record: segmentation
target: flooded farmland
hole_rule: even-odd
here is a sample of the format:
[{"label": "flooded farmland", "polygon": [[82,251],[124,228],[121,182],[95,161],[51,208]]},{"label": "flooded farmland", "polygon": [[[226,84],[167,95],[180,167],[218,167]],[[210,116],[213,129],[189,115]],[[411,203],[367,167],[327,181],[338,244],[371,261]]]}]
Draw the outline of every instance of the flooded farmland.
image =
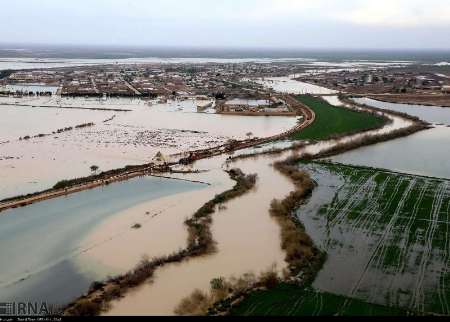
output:
[{"label": "flooded farmland", "polygon": [[337,92],[333,90],[328,89],[324,87],[306,83],[298,81],[290,77],[273,77],[269,78],[265,78],[260,80],[256,80],[256,82],[266,87],[282,93],[307,94],[336,94]]},{"label": "flooded farmland", "polygon": [[445,178],[450,179],[450,168],[447,163],[450,158],[450,127],[446,126],[450,123],[450,109],[437,107],[414,105],[389,103],[381,102],[365,98],[355,99],[356,102],[380,108],[402,112],[412,115],[431,123],[438,123],[447,125],[436,125],[431,129],[419,132],[409,136],[370,146],[364,147],[335,156],[330,159],[336,162],[358,165],[363,165],[419,175]]},{"label": "flooded farmland", "polygon": [[[0,120],[5,126],[0,127],[0,176],[2,183],[0,190],[0,199],[34,192],[50,188],[60,180],[87,176],[91,173],[89,169],[91,165],[96,165],[103,171],[131,165],[147,163],[160,151],[166,156],[188,151],[220,145],[228,139],[244,139],[249,131],[256,137],[265,137],[280,133],[294,127],[297,121],[296,117],[249,117],[233,116],[205,113],[197,113],[194,100],[171,101],[166,104],[153,104],[149,106],[144,100],[112,99],[110,106],[99,100],[85,99],[76,99],[66,106],[80,106],[85,109],[32,107],[35,102],[28,106],[0,106],[5,113],[5,119]],[[56,133],[58,129],[93,121],[95,126]],[[102,108],[106,106],[130,110],[130,112],[89,110],[87,108]],[[18,140],[24,136],[34,136],[42,133],[47,135],[26,140]],[[65,105],[67,99],[62,99]]]},{"label": "flooded farmland", "polygon": [[297,211],[297,215],[314,241],[327,253],[327,260],[312,285],[318,290],[346,296],[372,303],[409,309],[418,312],[450,313],[447,301],[450,290],[448,286],[448,265],[449,247],[448,242],[450,199],[450,183],[446,180],[405,175],[372,169],[330,164],[312,163],[300,167],[307,169],[318,183],[318,187],[308,202]]},{"label": "flooded farmland", "polygon": [[394,103],[378,101],[373,99],[367,98],[353,98],[354,101],[360,104],[365,104],[369,106],[406,113],[410,115],[418,117],[431,123],[437,124],[441,124],[450,125],[450,109],[446,107],[431,106],[427,106],[414,104],[406,104]]},{"label": "flooded farmland", "polygon": [[416,133],[407,137],[401,138],[375,145],[364,147],[335,156],[330,159],[336,162],[387,169],[412,174],[435,177],[450,178],[450,168],[447,163],[450,157],[450,128],[444,127],[436,127],[436,128]]},{"label": "flooded farmland", "polygon": [[[265,75],[283,75],[280,65],[271,71],[264,66],[253,66],[254,76],[245,77],[249,69],[244,66],[182,66],[184,59],[172,66],[112,66],[60,72],[61,79],[58,93],[74,93],[78,98],[61,97],[57,94],[50,96],[4,96],[0,97],[0,160],[0,199],[48,189],[61,180],[87,176],[108,170],[145,163],[164,164],[185,157],[160,177],[141,177],[121,182],[96,181],[104,186],[6,211],[0,214],[0,253],[11,260],[0,263],[0,301],[27,300],[66,304],[88,290],[95,280],[93,292],[80,301],[102,302],[95,314],[114,315],[173,315],[180,302],[195,290],[209,292],[214,278],[232,279],[251,272],[257,275],[273,267],[290,282],[314,276],[314,271],[307,269],[298,275],[287,271],[290,253],[285,246],[286,234],[273,217],[273,199],[281,200],[298,187],[274,167],[273,162],[324,152],[347,143],[358,145],[360,139],[414,129],[414,120],[389,114],[374,127],[356,119],[345,119],[346,126],[336,131],[331,125],[341,123],[333,114],[341,103],[336,91],[295,80],[295,72],[301,73],[306,67],[293,66],[286,77],[261,77]],[[318,184],[311,197],[295,212],[314,242],[328,257],[311,286],[282,290],[277,305],[264,308],[264,314],[284,313],[333,314],[432,312],[450,314],[450,308],[446,300],[450,294],[448,267],[449,242],[450,176],[446,161],[450,156],[448,145],[450,119],[444,109],[391,105],[363,98],[356,102],[417,115],[434,124],[435,128],[396,140],[365,147],[330,158],[349,165],[320,162],[299,163]],[[320,116],[311,103],[303,102],[302,117],[241,116],[216,114],[214,106],[222,101],[252,106],[267,105],[276,95],[272,92],[321,95],[328,103]],[[233,142],[237,140],[268,137],[311,123],[319,134],[328,129],[329,135],[297,137],[288,132],[283,139],[232,152],[234,148],[263,141]],[[225,192],[238,190],[227,171],[234,168],[258,176],[252,188],[232,199],[221,199]],[[197,239],[193,234],[205,228],[208,241],[213,240],[214,252],[203,254],[201,236]],[[186,219],[205,211],[210,212],[192,225]],[[182,153],[224,145],[219,151]],[[40,72],[30,76],[25,72],[14,77],[46,78]],[[109,293],[108,286],[123,288],[123,293]],[[341,67],[347,70],[362,67],[344,62]],[[287,199],[291,210],[300,206]],[[28,89],[18,83],[9,89]],[[158,263],[150,271],[144,263]],[[259,84],[235,81],[255,79]],[[133,280],[135,272],[145,274]],[[124,284],[115,283],[124,276]],[[343,70],[330,68],[329,73]],[[124,95],[120,99],[107,96]],[[355,107],[362,113],[368,109]]]}]

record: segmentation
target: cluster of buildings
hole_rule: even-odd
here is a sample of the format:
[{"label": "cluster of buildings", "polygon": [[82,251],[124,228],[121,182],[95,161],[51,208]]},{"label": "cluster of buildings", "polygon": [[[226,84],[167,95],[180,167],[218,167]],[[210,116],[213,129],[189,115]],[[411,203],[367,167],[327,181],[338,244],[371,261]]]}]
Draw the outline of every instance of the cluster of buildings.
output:
[{"label": "cluster of buildings", "polygon": [[432,73],[419,73],[415,72],[390,69],[374,69],[376,70],[358,71],[342,71],[330,73],[318,74],[301,78],[302,81],[313,83],[333,89],[355,93],[418,93],[423,92],[436,93],[449,92],[450,79],[444,75],[440,75]]},{"label": "cluster of buildings", "polygon": [[[19,85],[34,84],[55,86],[59,88],[58,93],[64,96],[120,96],[124,97],[137,96],[143,97],[204,95],[220,99],[242,95],[254,95],[264,91],[262,86],[241,80],[250,77],[261,77],[283,75],[299,71],[300,67],[294,64],[282,63],[269,63],[238,62],[234,63],[160,64],[162,63],[122,65],[117,64],[92,66],[66,67],[50,69],[15,71],[0,81],[0,85]],[[15,95],[28,95],[29,93],[17,91]]]},{"label": "cluster of buildings", "polygon": [[255,98],[239,98],[225,101],[217,105],[216,109],[218,113],[227,114],[250,115],[282,116],[294,116],[296,115],[287,102],[280,98],[276,97],[271,97],[267,99],[261,99]]},{"label": "cluster of buildings", "polygon": [[[94,97],[145,97],[154,98],[159,97],[161,101],[175,97],[182,98],[195,98],[198,112],[203,112],[214,106],[218,113],[257,115],[295,115],[285,101],[277,97],[271,97],[262,85],[247,81],[253,77],[272,76],[274,72],[281,72],[287,65],[281,64],[285,67],[278,67],[271,64],[251,63],[211,63],[183,64],[172,64],[110,65],[55,68],[50,70],[18,71],[12,73],[6,78],[1,81],[6,85],[15,89],[6,94],[19,96],[28,95],[35,95],[27,90],[23,91],[23,87],[33,84],[40,86],[54,86],[57,90],[51,90],[50,95]],[[237,97],[244,97],[244,99],[234,99]]]}]

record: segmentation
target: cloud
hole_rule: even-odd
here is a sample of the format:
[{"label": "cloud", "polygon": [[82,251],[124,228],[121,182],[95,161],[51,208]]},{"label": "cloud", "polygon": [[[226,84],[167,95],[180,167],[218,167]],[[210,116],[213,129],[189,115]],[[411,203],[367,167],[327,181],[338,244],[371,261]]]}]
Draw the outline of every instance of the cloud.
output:
[{"label": "cloud", "polygon": [[339,15],[335,17],[342,21],[360,25],[387,27],[423,27],[446,26],[450,26],[450,1],[446,0],[435,0],[431,1],[413,0],[379,0],[377,1],[361,1],[352,8],[349,9],[347,13],[343,12]]},{"label": "cloud", "polygon": [[322,10],[326,1],[322,0],[314,0],[316,1],[308,0],[261,0],[256,3],[246,12],[247,18],[255,20],[268,20],[286,19],[302,17],[311,12]]},{"label": "cloud", "polygon": [[275,46],[323,46],[338,47],[355,46],[420,47],[435,46],[450,47],[447,32],[450,26],[450,0],[245,0],[48,0],[16,0],[9,2],[6,17],[0,24],[0,42],[41,42],[134,44],[151,45],[184,44],[188,45]]}]

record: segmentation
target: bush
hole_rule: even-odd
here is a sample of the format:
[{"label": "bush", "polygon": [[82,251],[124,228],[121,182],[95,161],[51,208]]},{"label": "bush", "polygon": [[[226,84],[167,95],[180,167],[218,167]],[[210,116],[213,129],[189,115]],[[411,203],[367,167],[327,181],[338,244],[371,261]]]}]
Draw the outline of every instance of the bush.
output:
[{"label": "bush", "polygon": [[179,305],[176,308],[174,312],[178,315],[204,315],[207,311],[210,304],[210,299],[208,295],[197,289],[189,296],[183,299]]},{"label": "bush", "polygon": [[280,280],[274,266],[272,268],[265,272],[261,273],[260,277],[259,278],[260,284],[264,287],[268,289],[271,289],[275,287],[279,284]]},{"label": "bush", "polygon": [[80,299],[71,309],[71,315],[76,316],[93,316],[98,315],[101,311],[102,307],[100,303],[95,302],[83,299]]}]

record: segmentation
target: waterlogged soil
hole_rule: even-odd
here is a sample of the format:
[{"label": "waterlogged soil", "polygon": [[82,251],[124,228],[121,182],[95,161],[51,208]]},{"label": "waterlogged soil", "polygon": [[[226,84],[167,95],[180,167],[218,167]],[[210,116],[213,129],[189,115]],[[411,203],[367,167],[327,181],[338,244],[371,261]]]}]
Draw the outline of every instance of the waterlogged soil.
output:
[{"label": "waterlogged soil", "polygon": [[446,180],[399,174],[380,170],[315,163],[299,165],[312,174],[318,185],[309,202],[297,210],[297,215],[304,224],[308,233],[320,248],[327,252],[327,259],[312,286],[318,291],[326,292],[385,306],[398,307],[418,312],[429,312],[448,315],[450,311],[449,303],[450,289],[449,259],[450,251],[449,235],[450,213],[450,182]]}]

